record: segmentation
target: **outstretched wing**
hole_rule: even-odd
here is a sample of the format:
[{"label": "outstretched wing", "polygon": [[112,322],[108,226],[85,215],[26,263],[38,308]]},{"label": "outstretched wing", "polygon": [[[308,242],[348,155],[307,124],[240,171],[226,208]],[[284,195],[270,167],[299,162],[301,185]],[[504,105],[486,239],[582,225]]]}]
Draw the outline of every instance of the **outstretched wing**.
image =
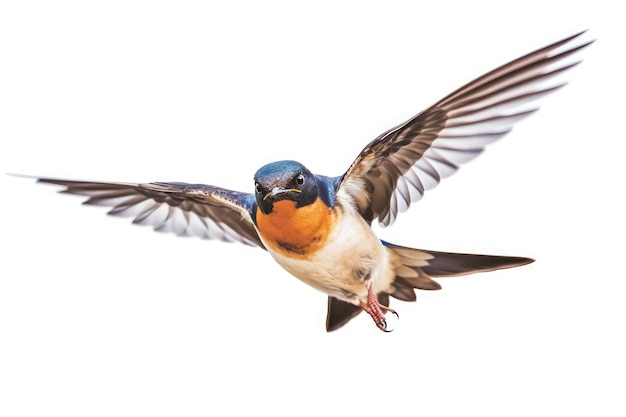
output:
[{"label": "outstretched wing", "polygon": [[127,183],[89,182],[43,178],[37,178],[38,182],[58,185],[66,187],[61,192],[89,197],[84,204],[112,207],[108,214],[135,218],[132,223],[153,226],[156,231],[174,233],[179,236],[195,236],[207,239],[216,239],[229,242],[239,242],[250,245],[264,247],[257,234],[252,218],[255,202],[252,194],[238,192],[204,184],[170,183],[161,182],[144,184]]},{"label": "outstretched wing", "polygon": [[419,200],[427,190],[436,186],[441,179],[454,173],[462,163],[469,161],[481,153],[486,145],[500,138],[510,131],[515,123],[537,110],[534,106],[536,100],[564,85],[555,83],[555,77],[579,63],[570,59],[572,55],[592,42],[578,44],[574,41],[582,32],[531,53],[500,67],[465,85],[406,122],[384,133],[367,145],[342,178],[338,189],[347,193],[355,202],[363,217],[370,223],[376,218],[383,227],[393,223],[398,213],[406,211],[412,202]]}]

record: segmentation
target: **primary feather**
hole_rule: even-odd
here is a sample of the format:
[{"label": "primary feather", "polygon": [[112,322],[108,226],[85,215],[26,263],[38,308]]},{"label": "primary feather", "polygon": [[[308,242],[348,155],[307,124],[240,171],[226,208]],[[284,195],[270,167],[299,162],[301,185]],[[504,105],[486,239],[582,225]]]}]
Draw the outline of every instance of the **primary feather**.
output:
[{"label": "primary feather", "polygon": [[377,219],[382,226],[389,226],[394,222],[398,214],[407,210],[411,203],[418,201],[428,189],[435,187],[442,179],[456,172],[460,165],[474,158],[482,152],[486,146],[508,133],[516,123],[536,111],[537,100],[561,87],[557,79],[560,74],[578,64],[571,56],[592,42],[576,44],[575,40],[584,32],[581,32],[510,62],[480,77],[460,88],[406,122],[382,134],[366,146],[341,179],[340,188],[354,199],[363,217],[369,222]]}]

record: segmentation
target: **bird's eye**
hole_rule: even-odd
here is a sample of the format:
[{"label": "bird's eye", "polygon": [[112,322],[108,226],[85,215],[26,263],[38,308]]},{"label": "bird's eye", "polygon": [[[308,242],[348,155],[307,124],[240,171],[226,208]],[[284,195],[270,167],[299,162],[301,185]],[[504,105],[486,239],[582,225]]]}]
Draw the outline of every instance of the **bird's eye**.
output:
[{"label": "bird's eye", "polygon": [[296,184],[299,185],[303,185],[305,180],[304,176],[303,174],[299,174],[296,178]]},{"label": "bird's eye", "polygon": [[263,192],[262,186],[258,183],[255,184],[256,191],[258,194],[259,192],[259,194]]}]

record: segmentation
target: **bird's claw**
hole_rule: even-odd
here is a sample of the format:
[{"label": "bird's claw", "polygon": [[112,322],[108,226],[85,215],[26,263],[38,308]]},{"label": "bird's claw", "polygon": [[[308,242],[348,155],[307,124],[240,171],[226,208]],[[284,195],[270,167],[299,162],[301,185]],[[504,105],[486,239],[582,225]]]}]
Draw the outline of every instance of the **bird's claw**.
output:
[{"label": "bird's claw", "polygon": [[390,312],[396,316],[399,320],[399,314],[394,310],[380,303],[376,295],[370,286],[368,286],[368,290],[367,303],[359,302],[362,309],[370,315],[374,321],[376,325],[380,330],[388,333],[394,331],[387,329],[387,322],[385,318],[385,313]]},{"label": "bird's claw", "polygon": [[387,328],[387,324],[386,320],[383,320],[381,323],[382,326],[378,326],[381,330],[388,333],[393,331],[393,329],[389,330]]}]

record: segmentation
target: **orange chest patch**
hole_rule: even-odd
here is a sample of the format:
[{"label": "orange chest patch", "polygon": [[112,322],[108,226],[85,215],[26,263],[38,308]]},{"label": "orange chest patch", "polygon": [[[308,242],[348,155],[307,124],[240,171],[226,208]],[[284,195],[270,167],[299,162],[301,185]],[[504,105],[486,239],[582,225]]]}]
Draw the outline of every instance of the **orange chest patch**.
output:
[{"label": "orange chest patch", "polygon": [[298,208],[295,202],[290,200],[282,200],[274,203],[272,213],[265,214],[257,208],[256,221],[259,232],[265,243],[269,245],[273,251],[294,257],[306,258],[319,250],[324,244],[327,237],[332,231],[336,223],[336,214],[318,198],[314,203]]}]

